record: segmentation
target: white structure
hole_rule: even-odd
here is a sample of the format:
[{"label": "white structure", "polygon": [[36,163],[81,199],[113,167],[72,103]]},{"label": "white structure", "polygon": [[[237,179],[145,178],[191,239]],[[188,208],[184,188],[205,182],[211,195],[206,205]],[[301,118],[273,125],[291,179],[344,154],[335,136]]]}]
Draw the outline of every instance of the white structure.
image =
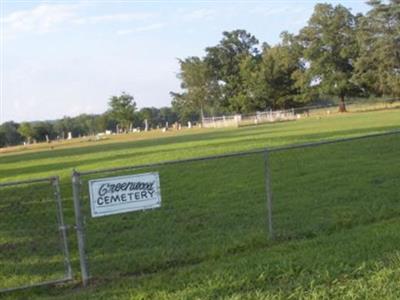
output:
[{"label": "white structure", "polygon": [[274,111],[256,112],[255,114],[247,115],[242,115],[238,114],[230,116],[215,117],[207,118],[203,118],[202,123],[203,127],[208,128],[236,127],[243,125],[257,124],[271,122],[285,121],[292,120],[296,120],[297,118],[294,112],[294,108],[290,110],[286,110]]}]

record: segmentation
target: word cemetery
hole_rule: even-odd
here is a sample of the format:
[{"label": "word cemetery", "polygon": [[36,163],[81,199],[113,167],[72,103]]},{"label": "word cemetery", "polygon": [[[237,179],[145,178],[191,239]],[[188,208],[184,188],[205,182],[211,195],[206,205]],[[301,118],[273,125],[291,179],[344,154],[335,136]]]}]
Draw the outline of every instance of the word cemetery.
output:
[{"label": "word cemetery", "polygon": [[96,217],[133,211],[149,209],[160,207],[161,203],[161,199],[159,177],[159,173],[146,173],[140,174],[98,179],[89,181],[90,200],[92,216]]}]

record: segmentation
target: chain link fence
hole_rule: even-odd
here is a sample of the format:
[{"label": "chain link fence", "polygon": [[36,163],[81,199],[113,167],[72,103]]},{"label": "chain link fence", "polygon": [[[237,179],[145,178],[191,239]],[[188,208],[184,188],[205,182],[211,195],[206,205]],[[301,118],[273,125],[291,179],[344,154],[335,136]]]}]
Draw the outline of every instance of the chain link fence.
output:
[{"label": "chain link fence", "polygon": [[[264,245],[267,241],[267,206],[265,190],[265,161],[264,152],[240,154],[233,156],[215,157],[115,169],[74,173],[73,178],[75,191],[77,214],[78,239],[81,244],[82,272],[85,283],[89,277],[93,280],[128,275],[145,274],[176,267],[195,264],[207,259],[212,259],[259,245]],[[158,173],[161,187],[161,207],[151,210],[139,211],[91,218],[89,191],[89,180],[150,172]]]},{"label": "chain link fence", "polygon": [[323,142],[296,147],[287,147],[270,151],[271,171],[273,199],[273,222],[276,239],[293,239],[313,237],[319,234],[328,234],[357,226],[388,219],[400,216],[400,133],[396,132],[382,135],[350,139],[334,142]]},{"label": "chain link fence", "polygon": [[[400,131],[387,133],[269,149],[210,157],[112,169],[77,172],[73,174],[74,196],[83,283],[87,283],[89,278],[96,279],[154,272],[165,269],[198,263],[204,260],[212,259],[254,247],[265,247],[270,239],[283,240],[313,237],[319,234],[327,234],[360,225],[392,218],[400,215],[400,205],[398,189],[400,185]],[[89,191],[89,180],[144,173],[159,173],[161,184],[162,206],[157,209],[92,218],[91,213]]]},{"label": "chain link fence", "polygon": [[[372,135],[255,151],[176,161],[172,161],[110,169],[74,172],[72,178],[76,231],[83,284],[87,284],[89,280],[102,280],[134,275],[141,275],[195,264],[269,245],[269,239],[282,240],[308,238],[323,234],[327,234],[374,222],[391,219],[400,215],[400,131]],[[59,181],[57,177],[0,184],[0,291],[66,281],[72,277],[63,213]],[[89,183],[96,180],[150,173],[159,176],[161,201],[161,206],[150,209],[93,217]],[[67,212],[68,217],[72,217],[71,206]],[[131,197],[143,197],[140,193]]]},{"label": "chain link fence", "polygon": [[66,228],[64,224],[58,176],[46,178],[6,183],[0,183],[0,292],[66,281],[72,279],[72,274],[67,243]]}]

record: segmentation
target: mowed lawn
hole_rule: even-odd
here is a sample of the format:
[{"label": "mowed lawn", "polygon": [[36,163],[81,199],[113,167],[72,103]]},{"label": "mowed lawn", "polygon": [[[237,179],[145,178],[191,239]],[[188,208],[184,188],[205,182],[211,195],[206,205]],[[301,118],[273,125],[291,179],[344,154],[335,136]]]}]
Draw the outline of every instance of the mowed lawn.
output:
[{"label": "mowed lawn", "polygon": [[[150,211],[90,219],[86,181],[95,177],[83,176],[82,193],[86,218],[88,254],[92,285],[86,289],[78,287],[79,271],[74,231],[69,232],[70,244],[76,282],[52,288],[39,288],[7,294],[9,298],[112,299],[220,299],[353,298],[399,298],[400,262],[400,239],[398,232],[400,221],[400,134],[275,153],[270,156],[272,183],[274,197],[273,210],[275,240],[270,240],[267,231],[264,158],[262,154],[141,169],[134,173],[156,171],[160,173],[163,202],[162,208]],[[116,136],[104,141],[91,141],[49,145],[2,154],[0,158],[0,181],[6,181],[60,174],[67,223],[73,224],[70,175],[72,169],[85,170],[180,159],[347,137],[393,130],[400,128],[400,110],[338,115],[235,129],[197,129],[163,134],[155,132]],[[25,186],[17,191],[9,189],[0,194],[0,224],[0,241],[2,248],[0,279],[5,287],[33,281],[26,276],[7,276],[17,269],[8,262],[11,252],[25,260],[20,272],[26,271],[37,281],[62,276],[62,258],[55,249],[56,239],[47,238],[39,245],[47,245],[46,249],[28,254],[32,243],[27,232],[14,237],[12,228],[19,233],[25,226],[47,230],[37,225],[52,217],[53,209],[48,191]],[[13,204],[17,201],[31,201],[29,211]],[[95,175],[101,177],[133,173],[118,172]],[[50,229],[46,236],[57,236]],[[47,201],[34,202],[38,197]]]},{"label": "mowed lawn", "polygon": [[79,142],[57,146],[57,143],[46,145],[47,151],[26,150],[13,154],[5,154],[0,156],[0,181],[13,180],[57,174],[65,179],[69,179],[72,169],[87,170],[99,168],[130,165],[142,163],[202,156],[232,152],[242,151],[265,147],[271,147],[359,135],[395,129],[400,126],[400,110],[374,112],[337,115],[321,118],[300,119],[299,121],[270,124],[254,127],[220,129],[184,130],[179,132],[175,131],[165,134],[161,132],[124,135],[104,141]]}]

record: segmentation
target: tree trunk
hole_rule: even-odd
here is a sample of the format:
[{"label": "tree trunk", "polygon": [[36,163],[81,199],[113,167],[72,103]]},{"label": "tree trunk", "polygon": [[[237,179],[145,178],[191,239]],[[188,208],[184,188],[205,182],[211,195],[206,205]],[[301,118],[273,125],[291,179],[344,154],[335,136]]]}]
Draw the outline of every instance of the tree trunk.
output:
[{"label": "tree trunk", "polygon": [[347,112],[345,103],[345,99],[344,96],[340,96],[339,108],[339,112]]}]

